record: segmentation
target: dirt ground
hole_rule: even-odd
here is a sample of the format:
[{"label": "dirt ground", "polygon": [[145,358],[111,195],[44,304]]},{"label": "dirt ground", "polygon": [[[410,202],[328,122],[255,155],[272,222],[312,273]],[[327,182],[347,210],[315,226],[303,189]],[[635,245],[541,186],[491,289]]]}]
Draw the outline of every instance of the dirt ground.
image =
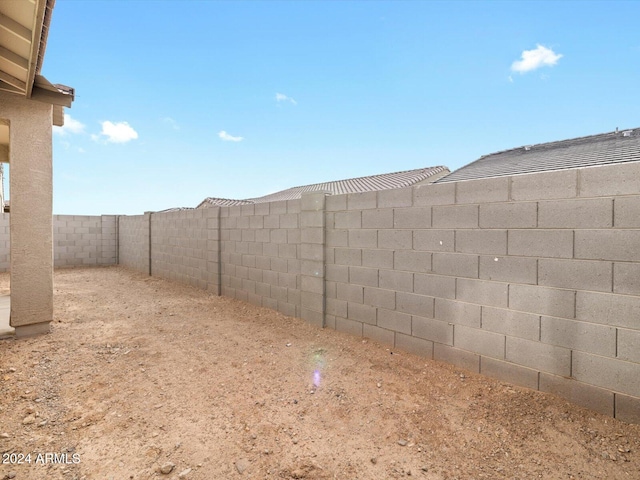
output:
[{"label": "dirt ground", "polygon": [[[308,479],[391,479],[409,477],[423,479],[640,479],[640,426],[629,425],[569,404],[557,397],[509,385],[352,336],[311,327],[300,320],[181,285],[114,267],[110,268],[58,270],[55,274],[55,322],[49,335],[29,339],[0,341],[0,479],[167,479],[208,480],[241,478]],[[0,274],[0,290],[8,291],[8,274]]]}]

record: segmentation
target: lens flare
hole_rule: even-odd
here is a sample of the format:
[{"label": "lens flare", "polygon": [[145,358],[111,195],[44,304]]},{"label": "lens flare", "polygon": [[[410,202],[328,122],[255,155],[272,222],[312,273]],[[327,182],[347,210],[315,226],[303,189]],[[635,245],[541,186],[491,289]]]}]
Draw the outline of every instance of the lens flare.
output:
[{"label": "lens flare", "polygon": [[322,378],[322,373],[324,369],[325,365],[325,349],[317,349],[313,354],[311,361],[312,365],[313,373],[313,378],[312,382],[314,387],[317,388],[320,386]]}]

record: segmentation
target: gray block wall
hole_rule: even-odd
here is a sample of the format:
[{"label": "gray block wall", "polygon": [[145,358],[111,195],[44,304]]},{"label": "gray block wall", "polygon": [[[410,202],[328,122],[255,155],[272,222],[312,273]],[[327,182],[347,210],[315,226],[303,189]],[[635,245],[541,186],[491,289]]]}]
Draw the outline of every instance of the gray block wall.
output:
[{"label": "gray block wall", "polygon": [[10,267],[10,233],[9,228],[10,222],[10,218],[8,213],[0,213],[0,272],[8,272]]},{"label": "gray block wall", "polygon": [[219,285],[219,293],[306,319],[311,323],[378,340],[394,347],[530,388],[561,395],[570,401],[626,421],[640,423],[640,180],[640,162],[608,166],[345,195],[306,194],[301,200],[173,213],[119,218],[120,263],[204,288]]},{"label": "gray block wall", "polygon": [[366,336],[405,350],[534,389],[559,394],[576,403],[627,421],[640,421],[640,327],[640,163],[423,186],[375,193],[328,196],[325,215],[326,235],[326,325],[345,332]]},{"label": "gray block wall", "polygon": [[[113,265],[117,264],[117,246],[116,215],[90,216],[54,215],[53,219],[54,267],[73,267],[80,266]],[[10,240],[9,236],[10,220],[10,214],[2,213],[0,217],[0,271],[7,272],[10,268]]]},{"label": "gray block wall", "polygon": [[301,200],[292,200],[250,205],[224,207],[220,209],[220,229],[221,293],[226,296],[243,300],[256,305],[271,308],[291,316],[301,316],[301,225],[300,220]]},{"label": "gray block wall", "polygon": [[53,219],[54,241],[54,267],[61,267],[104,265],[112,265],[117,263],[116,255],[117,242],[116,215],[88,216],[55,215]]},{"label": "gray block wall", "polygon": [[218,256],[219,208],[193,210],[150,214],[151,228],[151,274],[160,277],[219,293],[219,261]]},{"label": "gray block wall", "polygon": [[127,216],[118,216],[117,220],[118,242],[118,262],[119,264],[143,273],[151,274],[150,243],[150,213],[143,214],[145,215]]}]

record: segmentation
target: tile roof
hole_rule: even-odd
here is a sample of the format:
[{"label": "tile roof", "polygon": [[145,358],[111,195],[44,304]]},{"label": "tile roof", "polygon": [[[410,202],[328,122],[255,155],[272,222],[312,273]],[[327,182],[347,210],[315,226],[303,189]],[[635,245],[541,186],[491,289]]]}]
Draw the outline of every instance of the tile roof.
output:
[{"label": "tile roof", "polygon": [[158,211],[152,212],[155,213],[168,213],[185,211],[195,209],[192,207],[172,207],[174,208],[170,208]]},{"label": "tile roof", "polygon": [[295,187],[260,197],[242,200],[238,200],[209,197],[199,204],[197,208],[204,208],[214,206],[230,206],[261,203],[283,200],[299,199],[303,193],[317,191],[329,191],[333,194],[355,193],[407,187],[425,181],[431,177],[438,178],[438,174],[446,173],[450,170],[443,166],[431,167],[349,179],[315,184]]},{"label": "tile roof", "polygon": [[522,174],[635,161],[640,161],[640,128],[636,128],[560,141],[541,144],[524,146],[487,155],[439,179],[436,183],[441,183],[465,180]]}]

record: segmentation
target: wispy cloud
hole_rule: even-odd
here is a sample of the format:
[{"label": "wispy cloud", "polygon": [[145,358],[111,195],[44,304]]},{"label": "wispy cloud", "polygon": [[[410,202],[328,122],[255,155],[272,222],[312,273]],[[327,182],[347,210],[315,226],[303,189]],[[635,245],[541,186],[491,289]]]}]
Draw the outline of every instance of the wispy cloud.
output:
[{"label": "wispy cloud", "polygon": [[105,140],[109,143],[125,143],[138,138],[138,133],[126,122],[118,122],[114,123],[110,121],[101,122],[102,128],[100,135],[91,134],[91,138],[95,141]]},{"label": "wispy cloud", "polygon": [[85,126],[84,124],[77,120],[72,118],[69,114],[64,114],[64,126],[54,126],[53,132],[59,135],[64,136],[70,134],[79,134],[84,132]]},{"label": "wispy cloud", "polygon": [[542,67],[548,66],[550,67],[556,65],[563,56],[562,54],[556,54],[553,50],[538,44],[535,49],[522,51],[521,59],[513,62],[511,66],[512,71],[522,74],[535,70]]},{"label": "wispy cloud", "polygon": [[227,132],[223,130],[218,133],[219,138],[223,140],[224,141],[239,142],[243,140],[244,138],[240,136],[233,136],[227,133]]},{"label": "wispy cloud", "polygon": [[297,105],[297,104],[296,100],[284,94],[280,93],[276,93],[275,98],[277,102],[289,102],[293,104],[293,105]]},{"label": "wispy cloud", "polygon": [[164,117],[161,119],[163,123],[164,123],[171,127],[172,129],[176,130],[180,130],[180,126],[178,124],[173,118],[169,117]]}]

